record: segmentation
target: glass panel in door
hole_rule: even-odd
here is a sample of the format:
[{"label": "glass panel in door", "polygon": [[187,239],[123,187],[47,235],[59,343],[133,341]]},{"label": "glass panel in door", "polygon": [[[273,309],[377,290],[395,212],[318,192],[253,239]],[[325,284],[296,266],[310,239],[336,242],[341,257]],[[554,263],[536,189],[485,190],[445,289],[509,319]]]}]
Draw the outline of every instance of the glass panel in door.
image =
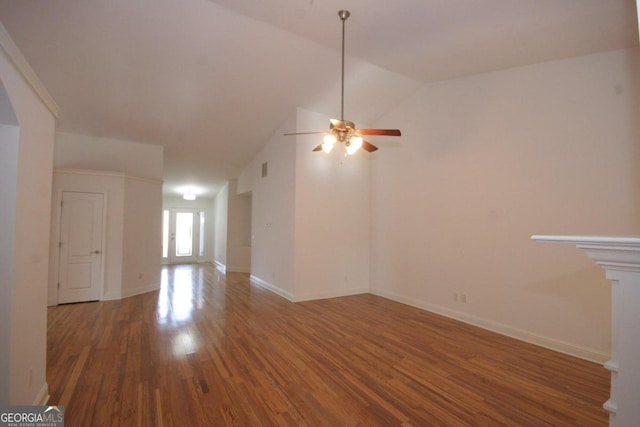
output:
[{"label": "glass panel in door", "polygon": [[175,249],[175,257],[193,257],[193,246],[194,214],[191,212],[176,212],[176,229],[175,238],[176,242]]}]

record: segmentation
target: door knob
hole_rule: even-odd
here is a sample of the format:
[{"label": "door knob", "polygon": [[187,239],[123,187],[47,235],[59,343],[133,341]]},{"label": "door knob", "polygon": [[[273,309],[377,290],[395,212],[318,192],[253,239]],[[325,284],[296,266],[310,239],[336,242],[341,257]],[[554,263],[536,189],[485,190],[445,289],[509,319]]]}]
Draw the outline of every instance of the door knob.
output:
[{"label": "door knob", "polygon": [[94,254],[98,254],[102,253],[98,250],[93,251]]}]

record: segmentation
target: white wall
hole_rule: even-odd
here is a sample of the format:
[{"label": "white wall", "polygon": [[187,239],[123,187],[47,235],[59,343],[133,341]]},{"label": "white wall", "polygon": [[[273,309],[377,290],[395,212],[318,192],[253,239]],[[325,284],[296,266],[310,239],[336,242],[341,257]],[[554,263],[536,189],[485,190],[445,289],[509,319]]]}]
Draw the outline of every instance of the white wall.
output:
[{"label": "white wall", "polygon": [[160,288],[160,269],[162,253],[162,181],[126,176],[125,180],[124,209],[123,251],[122,296],[126,297],[152,291]]},{"label": "white wall", "polygon": [[[370,205],[370,155],[364,152],[346,159],[340,146],[330,155],[311,151],[320,141],[317,135],[285,137],[284,132],[328,129],[330,117],[298,108],[293,115],[275,132],[263,149],[238,178],[237,187],[243,192],[252,192],[252,221],[251,272],[253,280],[292,300],[298,301],[367,292],[369,288]],[[268,176],[261,177],[262,163],[267,163]]]},{"label": "white wall", "polygon": [[[10,336],[1,336],[2,347],[8,346],[10,354],[10,373],[8,378],[2,371],[1,394],[6,399],[6,384],[9,383],[9,402],[0,402],[16,405],[43,404],[48,396],[48,387],[46,381],[46,346],[47,314],[46,310],[52,167],[56,107],[12,42],[5,29],[0,24],[0,81],[5,90],[20,127],[17,158],[11,153],[13,160],[5,159],[16,173],[5,171],[1,177],[12,182],[15,176],[15,207],[12,220],[14,242],[12,252],[12,284],[1,284],[11,289],[11,311]],[[16,149],[14,140],[12,148],[3,147],[3,154]],[[5,230],[12,228],[6,224],[2,226]],[[7,178],[6,173],[13,175]]]},{"label": "white wall", "polygon": [[[370,155],[363,151],[345,158],[343,146],[338,146],[329,154],[311,151],[321,142],[321,135],[296,136],[295,213],[295,300],[304,300],[367,292],[369,288],[370,206]],[[329,116],[297,109],[297,131],[329,129]]]},{"label": "white wall", "polygon": [[[295,238],[295,163],[296,159],[295,138],[282,136],[296,128],[296,117],[292,114],[278,129],[244,171],[238,180],[242,192],[252,191],[252,210],[251,275],[254,280],[288,298],[293,299],[294,292]],[[265,161],[268,165],[268,173],[266,177],[261,177],[262,165]],[[252,184],[250,189],[248,183]]]},{"label": "white wall", "polygon": [[[640,233],[640,134],[638,115],[640,107],[639,50],[624,50],[562,60],[427,85],[384,117],[378,125],[400,127],[404,133],[398,144],[382,144],[373,166],[371,287],[377,293],[593,360],[606,360],[610,347],[610,288],[602,271],[574,248],[543,245],[530,242],[531,234],[601,234],[624,235]],[[467,303],[453,301],[454,292],[466,293]]]},{"label": "white wall", "polygon": [[213,206],[213,262],[219,266],[226,269],[227,259],[227,225],[228,201],[229,187],[227,182],[220,190],[214,199]]},{"label": "white wall", "polygon": [[257,170],[253,167],[248,167],[244,169],[237,179],[237,194],[242,195],[250,195],[253,189],[256,177],[255,174],[261,171]]},{"label": "white wall", "polygon": [[54,164],[56,168],[84,169],[119,172],[125,173],[131,176],[163,180],[163,147],[159,145],[146,144],[109,138],[95,137],[70,133],[56,132],[56,138]]},{"label": "white wall", "polygon": [[226,271],[250,273],[251,269],[251,210],[252,200],[250,194],[239,195],[237,192],[238,181],[235,179],[228,181],[228,202],[227,225],[227,263]]}]

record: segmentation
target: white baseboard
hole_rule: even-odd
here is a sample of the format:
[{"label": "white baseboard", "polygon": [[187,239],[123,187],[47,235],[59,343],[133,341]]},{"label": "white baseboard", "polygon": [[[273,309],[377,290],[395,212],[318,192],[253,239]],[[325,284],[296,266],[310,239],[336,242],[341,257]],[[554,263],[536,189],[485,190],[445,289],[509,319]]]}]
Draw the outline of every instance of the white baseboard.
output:
[{"label": "white baseboard", "polygon": [[254,283],[283,297],[292,302],[299,302],[322,299],[333,298],[368,293],[368,289],[357,288],[332,292],[315,293],[305,294],[297,296],[290,292],[282,289],[252,274],[249,279]]},{"label": "white baseboard", "polygon": [[128,289],[122,290],[118,292],[111,292],[103,295],[101,299],[103,301],[118,300],[158,290],[160,289],[160,283],[150,284],[144,286]]},{"label": "white baseboard", "polygon": [[355,288],[351,289],[329,292],[315,293],[296,295],[293,300],[294,302],[298,302],[314,300],[341,297],[369,293],[369,288]]},{"label": "white baseboard", "polygon": [[102,296],[101,301],[119,300],[122,299],[122,295],[121,292],[109,292],[111,293],[107,293]]},{"label": "white baseboard", "polygon": [[130,289],[124,289],[122,292],[122,298],[126,298],[146,293],[158,290],[160,289],[160,283],[150,284]]},{"label": "white baseboard", "polygon": [[288,300],[293,302],[293,294],[257,277],[258,276],[250,275],[250,281],[257,285],[266,289]]},{"label": "white baseboard", "polygon": [[48,383],[46,381],[41,387],[41,388],[32,404],[34,406],[45,406],[49,399],[48,387]]},{"label": "white baseboard", "polygon": [[539,346],[586,360],[601,364],[610,359],[610,354],[605,352],[569,343],[530,332],[502,324],[497,322],[429,303],[417,299],[401,296],[390,292],[373,289],[369,291],[375,295],[379,296],[404,304],[438,314],[507,336]]},{"label": "white baseboard", "polygon": [[226,265],[218,261],[215,261],[214,259],[214,265],[216,269],[217,269],[224,274],[226,274]]},{"label": "white baseboard", "polygon": [[234,266],[227,266],[226,268],[226,272],[246,273],[249,273],[250,275],[251,271],[250,268],[239,266],[238,267]]}]

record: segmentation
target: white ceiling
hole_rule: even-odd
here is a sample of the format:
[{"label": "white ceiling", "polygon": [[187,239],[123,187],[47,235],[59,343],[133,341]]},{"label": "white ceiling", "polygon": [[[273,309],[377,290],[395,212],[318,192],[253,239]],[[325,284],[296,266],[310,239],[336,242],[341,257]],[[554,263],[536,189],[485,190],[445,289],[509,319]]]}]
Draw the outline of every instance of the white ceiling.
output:
[{"label": "white ceiling", "polygon": [[370,124],[426,82],[639,45],[635,0],[180,0],[0,0],[0,20],[60,107],[58,130],[163,145],[165,149],[165,194],[187,185],[198,185],[210,198],[226,179],[236,177],[275,130],[298,107],[339,117],[341,24],[336,11],[347,8],[353,14],[347,22],[345,119]]}]

